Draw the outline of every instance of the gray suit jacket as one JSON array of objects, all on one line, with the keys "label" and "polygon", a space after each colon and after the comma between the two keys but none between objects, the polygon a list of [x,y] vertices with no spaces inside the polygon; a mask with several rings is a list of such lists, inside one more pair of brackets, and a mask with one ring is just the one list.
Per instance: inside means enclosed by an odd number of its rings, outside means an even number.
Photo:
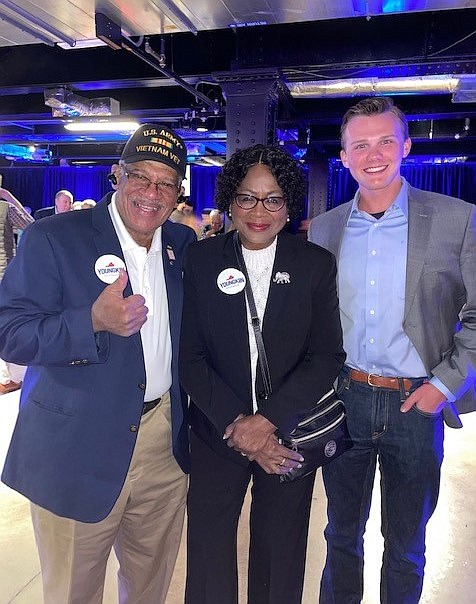
[{"label": "gray suit jacket", "polygon": [[[418,352],[429,375],[437,376],[457,398],[456,404],[447,404],[444,410],[445,422],[452,427],[462,427],[458,414],[476,410],[475,376],[476,372],[476,206],[448,196],[420,190],[409,186],[409,209],[408,248],[403,328]],[[338,262],[342,238],[352,206],[351,201],[312,219],[309,230],[309,240],[326,248],[334,254]],[[460,319],[460,329],[456,328]]]}]

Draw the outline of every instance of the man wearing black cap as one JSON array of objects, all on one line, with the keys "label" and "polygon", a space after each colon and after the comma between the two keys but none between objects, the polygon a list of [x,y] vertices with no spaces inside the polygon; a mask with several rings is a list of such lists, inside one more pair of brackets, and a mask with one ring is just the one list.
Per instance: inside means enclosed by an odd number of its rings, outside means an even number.
[{"label": "man wearing black cap", "polygon": [[164,603],[181,537],[187,483],[188,455],[186,400],[178,382],[177,353],[182,304],[182,258],[187,245],[196,239],[192,230],[167,220],[176,203],[186,166],[186,149],[183,140],[168,128],[155,124],[143,124],[124,146],[117,174],[117,190],[109,201],[101,201],[89,212],[66,212],[54,220],[39,221],[26,230],[18,254],[10,264],[0,287],[0,355],[9,361],[28,365],[20,402],[20,410],[2,477],[4,482],[30,499],[35,533],[42,569],[45,604],[99,604],[102,600],[106,562],[113,546],[119,561],[119,600],[121,604],[157,604]]}]

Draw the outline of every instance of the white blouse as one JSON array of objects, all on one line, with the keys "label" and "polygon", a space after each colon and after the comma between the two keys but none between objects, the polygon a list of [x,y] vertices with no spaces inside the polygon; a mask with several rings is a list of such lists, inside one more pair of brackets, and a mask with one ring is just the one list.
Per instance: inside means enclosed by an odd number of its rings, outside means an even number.
[{"label": "white blouse", "polygon": [[[263,319],[265,312],[276,251],[277,241],[277,236],[271,245],[265,248],[257,250],[250,250],[242,247],[243,256],[246,266],[260,323],[261,331],[263,327]],[[258,353],[254,331],[252,326],[250,310],[246,301],[251,366],[253,410],[257,412],[257,405],[255,389],[258,361]]]}]

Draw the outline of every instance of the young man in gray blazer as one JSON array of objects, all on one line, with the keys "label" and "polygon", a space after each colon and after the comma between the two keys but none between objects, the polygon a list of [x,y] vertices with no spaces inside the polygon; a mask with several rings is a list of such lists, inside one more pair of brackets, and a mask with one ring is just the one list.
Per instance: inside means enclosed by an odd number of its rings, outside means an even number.
[{"label": "young man in gray blazer", "polygon": [[443,449],[443,426],[462,427],[458,413],[475,410],[474,378],[476,363],[476,207],[461,200],[412,188],[400,174],[401,160],[409,154],[411,146],[406,118],[388,97],[361,100],[346,113],[341,126],[342,160],[360,186],[353,200],[311,220],[309,239],[333,252],[337,257],[339,298],[347,361],[337,386],[346,406],[354,448],[322,469],[328,499],[327,558],[321,582],[320,604],[353,604],[361,601],[363,592],[363,537],[368,517],[377,458],[382,476],[382,528],[385,544],[381,577],[381,601],[388,604],[417,604],[421,595],[425,562],[425,527],[437,504]]}]

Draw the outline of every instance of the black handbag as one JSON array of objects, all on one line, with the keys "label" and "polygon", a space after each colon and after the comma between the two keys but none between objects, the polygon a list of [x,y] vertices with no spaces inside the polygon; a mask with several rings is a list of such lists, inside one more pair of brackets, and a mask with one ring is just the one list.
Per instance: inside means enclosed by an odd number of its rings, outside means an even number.
[{"label": "black handbag", "polygon": [[300,422],[288,437],[283,438],[279,441],[287,447],[300,453],[305,458],[301,468],[294,468],[285,474],[280,475],[281,482],[286,482],[305,476],[320,467],[334,460],[353,446],[347,427],[345,407],[343,401],[339,399],[334,389],[332,389],[318,401],[310,414]]},{"label": "black handbag", "polygon": [[[282,444],[291,449],[300,453],[304,458],[300,468],[294,468],[284,474],[280,475],[280,482],[288,482],[307,475],[338,457],[353,446],[347,427],[345,407],[343,402],[337,395],[333,388],[315,404],[307,417],[300,421],[290,435],[279,439]],[[240,244],[239,235],[235,232],[233,241],[239,267],[246,279],[245,289],[258,351],[259,364],[263,380],[266,398],[271,394],[272,388],[268,363],[255,303]]]}]

